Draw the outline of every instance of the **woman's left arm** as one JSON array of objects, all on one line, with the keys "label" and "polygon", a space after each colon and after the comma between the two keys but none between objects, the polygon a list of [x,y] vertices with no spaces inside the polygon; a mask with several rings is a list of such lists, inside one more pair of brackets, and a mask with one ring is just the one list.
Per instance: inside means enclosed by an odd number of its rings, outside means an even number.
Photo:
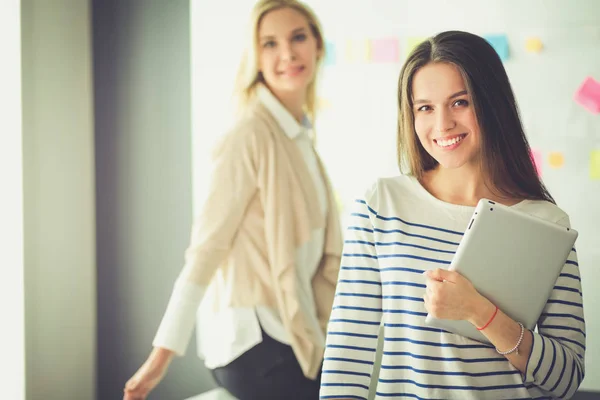
[{"label": "woman's left arm", "polygon": [[[509,362],[523,374],[524,383],[536,386],[558,398],[570,398],[576,391],[584,378],[585,332],[580,274],[575,250],[572,250],[538,322],[538,333],[524,329],[523,337],[517,351],[505,355]],[[424,305],[435,318],[466,319],[478,328],[486,327],[481,331],[499,351],[504,352],[511,350],[518,344],[522,326],[500,310],[492,317],[496,311],[496,306],[477,292],[469,281],[456,272],[439,270],[425,272],[428,279]]]}]

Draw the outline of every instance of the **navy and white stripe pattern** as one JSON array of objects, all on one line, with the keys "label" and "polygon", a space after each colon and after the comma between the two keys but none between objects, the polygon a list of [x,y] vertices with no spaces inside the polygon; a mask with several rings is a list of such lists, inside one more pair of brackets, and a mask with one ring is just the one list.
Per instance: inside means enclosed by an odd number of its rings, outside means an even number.
[{"label": "navy and white stripe pattern", "polygon": [[[448,266],[471,216],[472,209],[449,209],[415,191],[415,178],[400,177],[381,180],[368,191],[364,199],[357,200],[347,230],[335,301],[329,324],[320,399],[367,399],[380,325],[384,325],[384,337],[382,362],[375,399],[540,399],[569,398],[576,391],[584,376],[585,329],[579,272],[575,250],[572,251],[540,319],[525,377],[491,346],[427,326],[425,322],[426,312],[423,301],[425,280],[422,274],[425,270]],[[543,202],[536,202],[547,211],[551,206],[564,215],[556,206]]]}]

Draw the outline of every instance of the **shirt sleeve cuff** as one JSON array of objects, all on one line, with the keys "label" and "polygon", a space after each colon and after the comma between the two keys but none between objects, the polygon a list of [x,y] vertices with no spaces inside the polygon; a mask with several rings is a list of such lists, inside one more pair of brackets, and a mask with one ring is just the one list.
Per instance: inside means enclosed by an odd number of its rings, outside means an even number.
[{"label": "shirt sleeve cuff", "polygon": [[160,347],[168,349],[180,356],[184,355],[191,337],[195,323],[197,310],[205,293],[206,288],[187,281],[178,280],[175,284],[166,310],[152,344],[155,347]]},{"label": "shirt sleeve cuff", "polygon": [[543,354],[545,345],[543,337],[536,332],[531,331],[532,335],[532,346],[530,355],[526,365],[525,375],[524,376],[524,383],[533,383],[535,380],[535,376],[540,369],[540,364],[543,359]]}]

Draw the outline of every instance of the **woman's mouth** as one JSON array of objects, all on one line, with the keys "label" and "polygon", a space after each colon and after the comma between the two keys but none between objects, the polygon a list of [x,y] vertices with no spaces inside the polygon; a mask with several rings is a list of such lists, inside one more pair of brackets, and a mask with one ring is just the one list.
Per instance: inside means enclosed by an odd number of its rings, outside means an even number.
[{"label": "woman's mouth", "polygon": [[283,70],[278,72],[279,75],[285,75],[290,77],[294,77],[302,73],[305,68],[304,66],[298,66],[296,67],[289,67]]},{"label": "woman's mouth", "polygon": [[458,147],[462,141],[467,135],[465,132],[464,134],[454,135],[441,138],[438,138],[433,140],[436,144],[438,147],[449,150]]}]

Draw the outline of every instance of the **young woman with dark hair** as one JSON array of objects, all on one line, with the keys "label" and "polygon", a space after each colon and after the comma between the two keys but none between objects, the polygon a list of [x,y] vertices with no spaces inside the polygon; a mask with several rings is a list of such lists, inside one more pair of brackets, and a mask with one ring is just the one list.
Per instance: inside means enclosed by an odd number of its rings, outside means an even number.
[{"label": "young woman with dark hair", "polygon": [[[585,329],[580,278],[575,249],[571,252],[541,315],[535,332],[527,330],[480,294],[465,277],[447,270],[476,205],[482,197],[569,227],[569,217],[556,204],[536,173],[508,77],[496,52],[483,38],[469,33],[453,31],[442,33],[423,42],[410,54],[400,74],[398,97],[399,102],[398,153],[402,176],[377,180],[356,203],[347,231],[335,300],[329,324],[321,387],[321,399],[367,399],[380,326],[383,322],[383,351],[376,398],[457,399],[529,399],[570,398],[584,378]],[[470,321],[490,340],[491,345],[427,326],[424,321],[428,312],[438,318]]]}]

